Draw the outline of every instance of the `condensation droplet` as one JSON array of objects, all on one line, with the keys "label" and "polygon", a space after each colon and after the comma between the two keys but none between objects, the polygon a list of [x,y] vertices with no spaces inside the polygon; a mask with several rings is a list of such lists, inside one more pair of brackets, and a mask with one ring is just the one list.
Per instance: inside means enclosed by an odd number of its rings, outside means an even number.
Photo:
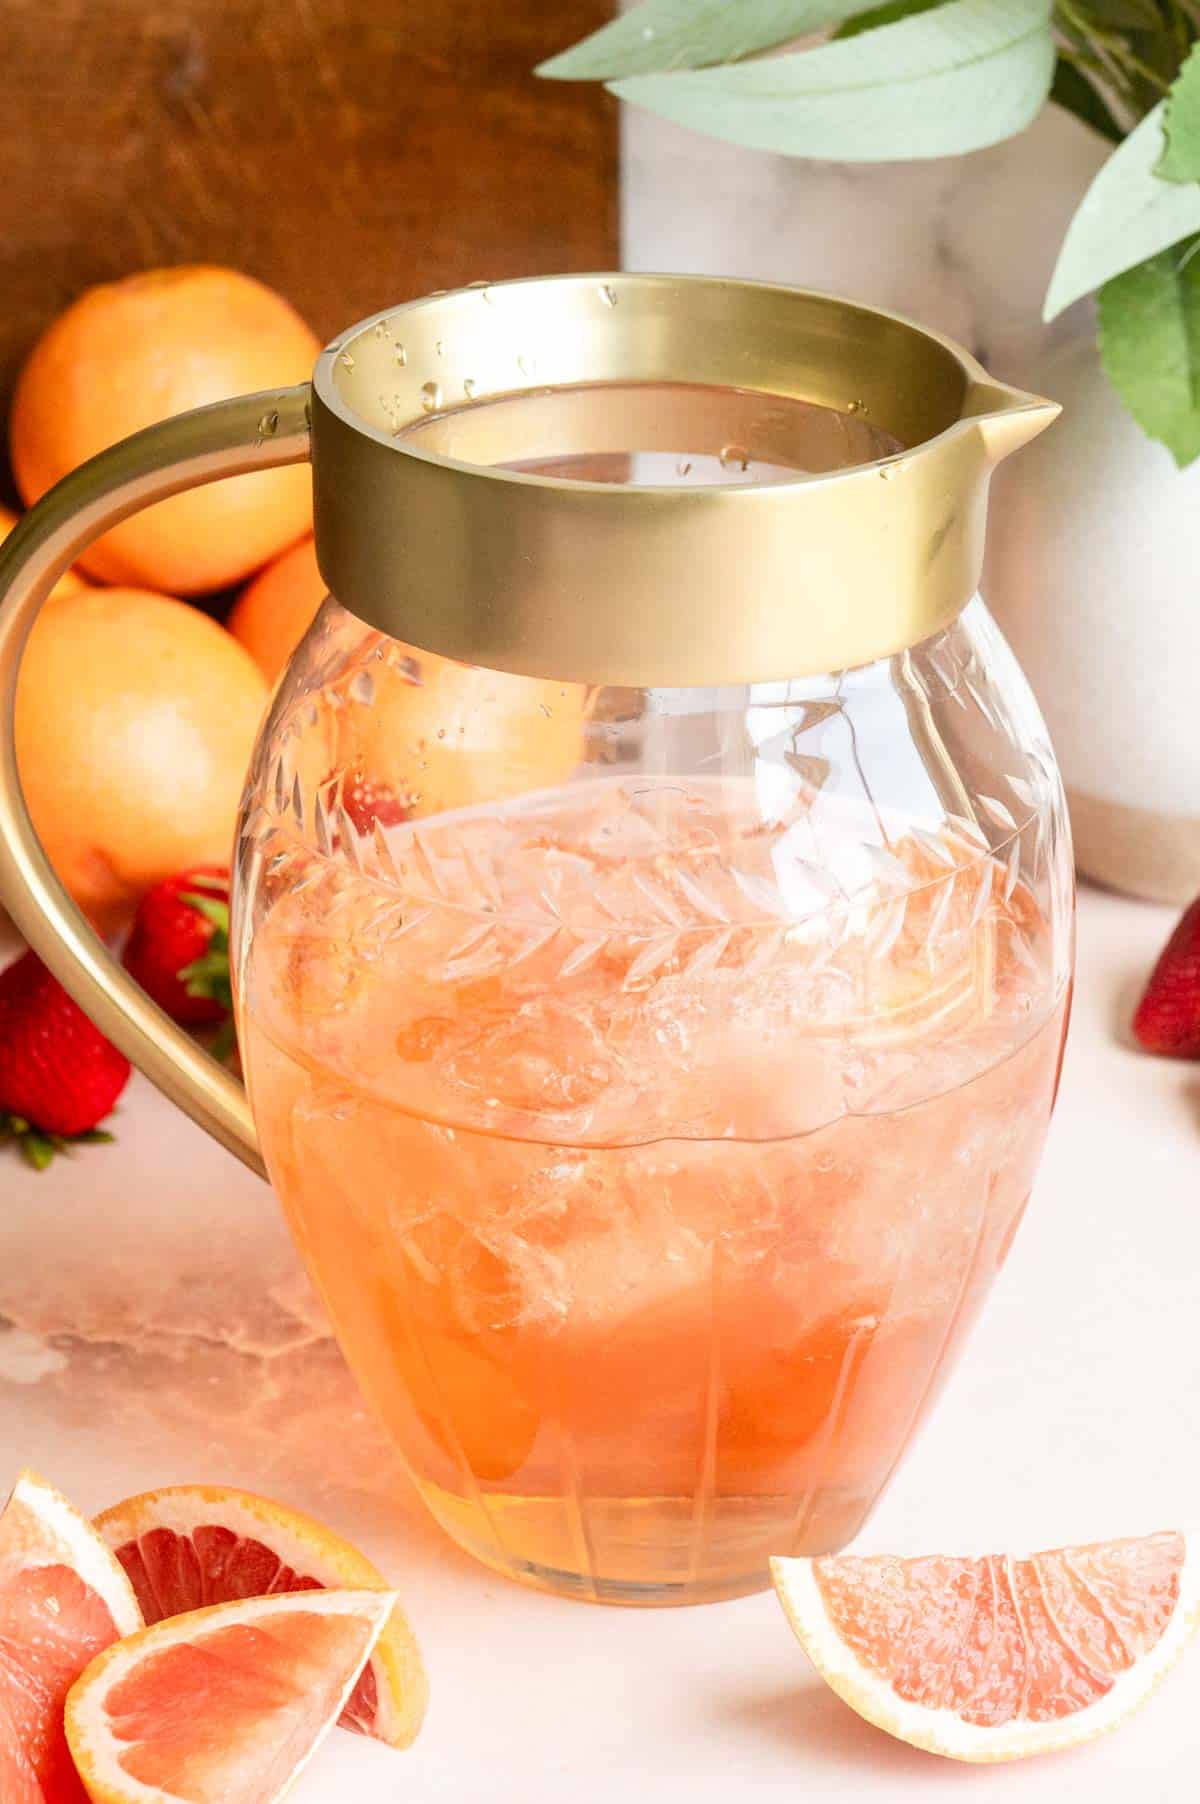
[{"label": "condensation droplet", "polygon": [[381,320],[376,323],[374,330],[376,338],[382,340],[391,337],[390,328],[386,322]]},{"label": "condensation droplet", "polygon": [[602,303],[610,308],[614,308],[618,302],[618,297],[613,286],[607,283],[601,285],[598,292]]},{"label": "condensation droplet", "polygon": [[276,432],[279,424],[279,415],[277,411],[273,410],[265,413],[260,417],[257,427],[257,433],[260,438],[272,437]]},{"label": "condensation droplet", "polygon": [[394,348],[394,359],[398,366],[403,367],[407,365],[407,353],[406,348],[403,343],[396,341]]},{"label": "condensation droplet", "polygon": [[366,705],[371,705],[375,697],[375,690],[374,679],[368,671],[360,670],[351,680],[348,687],[351,698]]},{"label": "condensation droplet", "polygon": [[550,707],[544,703],[539,703],[539,711],[547,718],[552,718],[552,712]]},{"label": "condensation droplet", "polygon": [[446,735],[446,728],[438,728],[436,735],[437,740],[443,740]]},{"label": "condensation droplet", "polygon": [[469,400],[474,398],[476,391],[476,382],[471,378],[468,377],[463,379],[463,390],[465,397]]},{"label": "condensation droplet", "polygon": [[443,357],[445,350],[444,341],[439,339],[435,343],[435,352],[438,357]]},{"label": "condensation droplet", "polygon": [[750,460],[749,453],[741,446],[734,444],[723,446],[719,454],[719,460],[722,467],[729,469],[737,469],[743,472],[747,470]]},{"label": "condensation droplet", "polygon": [[686,477],[691,473],[693,466],[691,460],[684,460],[676,464],[676,473],[681,477]]},{"label": "condensation droplet", "polygon": [[864,414],[868,412],[867,404],[860,399],[852,399],[849,403],[848,408],[848,412],[853,415],[857,415]]},{"label": "condensation droplet", "polygon": [[442,391],[439,383],[434,380],[427,380],[421,387],[422,406],[425,412],[431,413],[437,410],[442,405]]},{"label": "condensation droplet", "polygon": [[536,360],[522,355],[518,355],[517,360],[518,368],[526,378],[530,378],[536,368]]},{"label": "condensation droplet", "polygon": [[352,354],[349,350],[345,350],[341,353],[340,360],[343,367],[348,370],[353,370],[355,366],[355,360]]}]

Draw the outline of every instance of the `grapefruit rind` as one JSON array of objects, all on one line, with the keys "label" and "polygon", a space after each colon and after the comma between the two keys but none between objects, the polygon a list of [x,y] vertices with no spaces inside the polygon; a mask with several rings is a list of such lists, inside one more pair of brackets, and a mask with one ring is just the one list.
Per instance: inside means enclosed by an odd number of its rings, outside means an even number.
[{"label": "grapefruit rind", "polygon": [[75,1509],[63,1495],[30,1470],[21,1471],[0,1520],[4,1524],[1,1556],[5,1564],[15,1560],[34,1568],[60,1564],[73,1570],[87,1587],[99,1597],[108,1610],[118,1636],[127,1636],[143,1628],[143,1618],[132,1587],[119,1563],[93,1525]]},{"label": "grapefruit rind", "polygon": [[773,1557],[770,1563],[773,1583],[790,1626],[821,1677],[839,1697],[868,1722],[912,1746],[946,1758],[973,1763],[998,1763],[1066,1749],[1112,1731],[1144,1703],[1179,1657],[1200,1624],[1200,1560],[1193,1537],[1185,1537],[1185,1559],[1179,1575],[1179,1595],[1169,1623],[1155,1646],[1117,1677],[1102,1699],[1055,1721],[1018,1720],[992,1727],[968,1722],[951,1710],[935,1709],[899,1697],[887,1679],[868,1668],[839,1635],[830,1620],[809,1558]]},{"label": "grapefruit rind", "polygon": [[[357,1549],[312,1518],[251,1493],[221,1486],[185,1485],[135,1495],[97,1516],[95,1527],[113,1551],[157,1528],[190,1537],[198,1528],[216,1526],[261,1542],[285,1565],[330,1589],[375,1591],[391,1589],[381,1572]],[[372,1736],[397,1749],[410,1746],[423,1724],[429,1697],[428,1678],[419,1647],[403,1610],[396,1602],[371,1655],[377,1683],[378,1706]]]},{"label": "grapefruit rind", "polygon": [[[235,1625],[259,1624],[272,1616],[311,1613],[359,1616],[371,1625],[363,1656],[348,1674],[334,1707],[291,1773],[285,1790],[290,1788],[335,1725],[377,1643],[397,1596],[376,1590],[325,1591],[290,1593],[217,1605],[167,1619],[115,1643],[95,1659],[68,1694],[65,1715],[66,1735],[73,1759],[93,1804],[165,1804],[171,1794],[144,1784],[115,1765],[121,1749],[109,1733],[106,1703],[109,1693],[143,1661],[172,1646],[200,1642],[207,1635]],[[203,1700],[197,1699],[197,1713],[203,1712]]]}]

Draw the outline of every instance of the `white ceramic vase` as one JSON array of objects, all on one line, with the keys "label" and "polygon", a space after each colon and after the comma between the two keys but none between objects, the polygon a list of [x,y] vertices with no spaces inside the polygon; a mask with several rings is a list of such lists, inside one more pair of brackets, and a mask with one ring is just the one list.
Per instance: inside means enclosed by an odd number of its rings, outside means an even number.
[{"label": "white ceramic vase", "polygon": [[1200,470],[1179,473],[1166,449],[1147,440],[1122,409],[1099,369],[1090,310],[1082,306],[1047,334],[1039,323],[1042,301],[1068,223],[1110,147],[1060,110],[1050,106],[1022,136],[968,157],[898,165],[828,165],[772,156],[717,142],[630,108],[623,111],[622,242],[628,267],[729,273],[825,288],[917,317],[970,345],[995,375],[1053,395],[1065,404],[1064,419],[1000,472],[989,527],[990,563],[987,597],[1014,643],[1053,732],[1070,793],[1079,866],[1086,874],[1131,893],[1181,901],[1200,890],[1200,727],[1191,725],[1200,655]]},{"label": "white ceramic vase", "polygon": [[1047,717],[1068,792],[1079,871],[1127,894],[1183,903],[1200,891],[1200,463],[1180,472],[1166,448],[1146,437],[1122,406],[1101,368],[1091,310],[1084,307],[1063,325],[1021,377],[1064,405],[1062,420],[996,481],[990,525],[986,589],[990,605],[1015,649]]}]

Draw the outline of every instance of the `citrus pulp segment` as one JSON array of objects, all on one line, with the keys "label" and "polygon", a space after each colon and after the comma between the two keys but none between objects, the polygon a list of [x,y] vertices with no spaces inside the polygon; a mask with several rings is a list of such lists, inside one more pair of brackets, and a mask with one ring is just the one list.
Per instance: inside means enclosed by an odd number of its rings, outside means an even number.
[{"label": "citrus pulp segment", "polygon": [[822,1677],[859,1715],[912,1745],[961,1761],[1004,1761],[1075,1745],[1113,1728],[1142,1703],[1182,1650],[1200,1620],[1200,1561],[1184,1535],[1170,1531],[1149,1536],[1060,1549],[1028,1556],[778,1559],[771,1562],[775,1586],[792,1628]]},{"label": "citrus pulp segment", "polygon": [[91,1660],[119,1637],[141,1628],[141,1616],[128,1580],[101,1538],[59,1493],[29,1471],[19,1479],[0,1520],[0,1797],[8,1804],[84,1804],[84,1796],[63,1735],[63,1707],[68,1690]]},{"label": "citrus pulp segment", "polygon": [[[387,1584],[377,1568],[350,1544],[306,1515],[246,1492],[221,1486],[175,1486],[134,1497],[101,1514],[96,1526],[128,1575],[148,1624],[188,1611],[241,1598],[333,1588],[384,1590]],[[402,1609],[396,1604],[342,1715],[343,1724],[398,1747],[409,1746],[421,1726],[428,1698],[428,1682],[417,1643]]]},{"label": "citrus pulp segment", "polygon": [[379,1591],[316,1591],[231,1602],[162,1621],[114,1645],[93,1662],[68,1694],[65,1722],[69,1747],[92,1804],[233,1804],[273,1804],[294,1781],[341,1713],[386,1622],[395,1595]]}]

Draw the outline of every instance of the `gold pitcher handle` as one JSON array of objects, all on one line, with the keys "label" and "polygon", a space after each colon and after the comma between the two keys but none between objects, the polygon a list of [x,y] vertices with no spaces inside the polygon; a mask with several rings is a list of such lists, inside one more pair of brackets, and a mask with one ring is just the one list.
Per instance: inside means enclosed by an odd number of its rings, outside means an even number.
[{"label": "gold pitcher handle", "polygon": [[116,960],[59,882],[37,838],[20,784],[15,745],[15,698],[22,654],[37,613],[58,578],[81,551],[104,531],[151,503],[219,478],[306,460],[310,451],[310,388],[307,384],[229,400],[168,419],[116,444],[68,475],[30,510],[0,548],[0,899],[23,935],[103,1033],[173,1101],[253,1170],[266,1177],[245,1087],[149,998]]}]

